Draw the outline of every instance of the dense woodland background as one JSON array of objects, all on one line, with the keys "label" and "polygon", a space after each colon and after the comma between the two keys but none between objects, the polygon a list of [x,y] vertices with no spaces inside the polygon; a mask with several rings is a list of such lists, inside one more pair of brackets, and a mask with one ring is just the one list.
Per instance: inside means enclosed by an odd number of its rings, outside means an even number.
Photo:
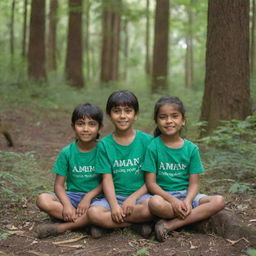
[{"label": "dense woodland background", "polygon": [[[208,193],[221,193],[231,202],[234,198],[247,196],[255,199],[256,157],[256,7],[255,0],[59,0],[0,0],[0,116],[0,195],[0,212],[6,215],[5,209],[12,208],[11,215],[16,216],[16,212],[23,207],[18,205],[34,199],[41,191],[52,190],[52,184],[47,176],[59,149],[70,142],[68,135],[70,114],[76,105],[85,102],[92,102],[104,109],[108,95],[115,89],[130,89],[138,96],[140,104],[140,119],[135,123],[136,128],[152,133],[154,127],[153,118],[153,105],[160,96],[169,94],[179,96],[185,104],[187,111],[187,125],[183,135],[200,146],[204,166],[208,172],[203,176],[202,190]],[[14,147],[7,148],[3,135],[11,137]],[[105,117],[105,128],[103,135],[110,132],[112,128]],[[242,203],[234,206],[237,210],[251,209],[246,207]],[[8,231],[0,235],[0,240],[9,236]],[[5,230],[3,221],[0,225],[0,230]],[[255,222],[255,216],[248,214]],[[10,216],[2,219],[11,220]]]}]

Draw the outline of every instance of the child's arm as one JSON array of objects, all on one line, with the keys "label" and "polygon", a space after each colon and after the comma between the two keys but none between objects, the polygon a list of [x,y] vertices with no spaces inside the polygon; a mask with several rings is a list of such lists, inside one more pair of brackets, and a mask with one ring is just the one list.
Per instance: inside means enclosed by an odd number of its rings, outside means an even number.
[{"label": "child's arm", "polygon": [[124,220],[125,214],[124,214],[122,209],[119,205],[116,199],[116,197],[113,180],[112,178],[112,174],[103,174],[103,190],[106,197],[111,207],[111,212],[113,221],[120,223],[124,222]]},{"label": "child's arm", "polygon": [[134,209],[134,207],[136,204],[136,200],[148,192],[148,190],[145,184],[142,187],[129,196],[123,203],[122,207],[123,211],[126,216],[131,215]]},{"label": "child's arm", "polygon": [[78,216],[79,217],[84,214],[85,214],[89,207],[92,199],[100,193],[102,192],[102,184],[99,185],[85,195],[78,205],[76,211],[76,212]]},{"label": "child's arm", "polygon": [[177,217],[184,218],[187,216],[186,208],[183,201],[180,200],[172,196],[161,188],[156,182],[156,174],[154,173],[146,172],[146,184],[149,191],[153,194],[159,195],[171,204],[173,208],[173,210]]},{"label": "child's arm", "polygon": [[54,191],[57,196],[62,204],[63,206],[63,213],[62,211],[63,219],[66,221],[74,221],[76,218],[76,210],[72,205],[68,197],[67,196],[65,189],[65,182],[66,178],[67,177],[56,174],[54,186]]},{"label": "child's arm", "polygon": [[187,211],[187,215],[189,215],[192,209],[192,203],[196,195],[198,194],[199,190],[200,183],[199,174],[191,174],[189,177],[189,183],[188,192],[186,198],[184,200],[185,205],[186,203]]}]

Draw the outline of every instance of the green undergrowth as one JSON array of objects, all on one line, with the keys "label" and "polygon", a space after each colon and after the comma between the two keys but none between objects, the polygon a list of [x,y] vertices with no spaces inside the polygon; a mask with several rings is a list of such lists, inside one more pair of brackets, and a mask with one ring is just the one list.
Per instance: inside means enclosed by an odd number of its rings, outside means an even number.
[{"label": "green undergrowth", "polygon": [[20,153],[10,152],[4,152],[0,151],[0,205],[1,203],[0,209],[4,210],[6,207],[10,207],[12,205],[23,204],[27,202],[29,198],[34,198],[40,193],[44,191],[48,191],[52,190],[52,185],[49,181],[48,175],[42,175],[42,172],[35,158],[34,152],[28,152],[24,154]]}]

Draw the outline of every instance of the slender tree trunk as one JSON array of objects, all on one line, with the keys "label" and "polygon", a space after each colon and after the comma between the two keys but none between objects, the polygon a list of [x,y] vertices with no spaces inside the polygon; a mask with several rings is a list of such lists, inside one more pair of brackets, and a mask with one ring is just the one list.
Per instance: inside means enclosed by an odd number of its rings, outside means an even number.
[{"label": "slender tree trunk", "polygon": [[150,49],[150,0],[146,0],[146,29],[145,44],[146,48],[145,65],[145,70],[146,74],[150,75],[151,71],[150,62],[150,53],[149,55]]},{"label": "slender tree trunk", "polygon": [[123,23],[124,42],[124,64],[123,79],[126,79],[127,77],[128,66],[129,44],[129,40],[128,25],[128,21],[126,18],[125,21]]},{"label": "slender tree trunk", "polygon": [[27,10],[28,0],[24,0],[24,4],[23,9],[24,7],[23,16],[23,23],[22,40],[22,56],[25,57],[26,55],[26,48],[27,32]]},{"label": "slender tree trunk", "polygon": [[48,46],[48,70],[51,71],[56,71],[57,66],[56,61],[56,38],[57,20],[58,20],[57,16],[58,4],[58,0],[50,0],[50,6],[49,23],[49,27]]},{"label": "slender tree trunk", "polygon": [[250,53],[250,72],[252,77],[254,77],[256,74],[256,45],[255,41],[256,33],[256,1],[254,0],[252,0],[252,14],[251,31],[251,36]]},{"label": "slender tree trunk", "polygon": [[193,23],[192,4],[192,0],[190,0],[190,5],[187,7],[188,21],[187,27],[188,29],[186,37],[186,45],[185,64],[185,87],[188,88],[192,88],[193,86]]},{"label": "slender tree trunk", "polygon": [[45,0],[32,0],[31,10],[30,27],[29,45],[28,52],[28,73],[29,77],[34,79],[38,81],[46,80],[45,61]]},{"label": "slender tree trunk", "polygon": [[85,50],[86,68],[86,76],[89,81],[91,74],[91,69],[90,52],[90,12],[91,4],[90,0],[88,0],[84,3],[86,4],[85,9],[86,9],[85,14],[86,18],[85,19]]},{"label": "slender tree trunk", "polygon": [[84,82],[82,68],[82,0],[69,0],[69,13],[68,36],[67,48],[66,65],[66,77],[69,83],[75,87],[80,88],[84,86]]},{"label": "slender tree trunk", "polygon": [[120,34],[120,28],[121,18],[120,14],[121,6],[121,0],[112,0],[107,2],[103,2],[102,31],[102,43],[101,66],[101,73],[100,77],[102,82],[106,82],[118,80],[119,76],[119,56]]},{"label": "slender tree trunk", "polygon": [[11,14],[10,29],[10,47],[11,63],[11,69],[15,68],[14,67],[13,59],[14,57],[14,27],[15,11],[15,0],[12,0],[11,10]]},{"label": "slender tree trunk", "polygon": [[218,125],[220,120],[242,119],[251,114],[250,87],[249,82],[249,0],[209,0],[208,9],[208,23],[207,40],[206,63],[206,69],[205,88],[201,112],[201,120],[209,122],[206,128],[206,134],[208,134]]},{"label": "slender tree trunk", "polygon": [[168,64],[168,55],[169,19],[169,10],[170,6],[169,4],[169,0],[157,0],[156,3],[155,24],[154,41],[153,63],[152,78],[152,91],[156,91],[160,89],[164,89],[167,88]]}]

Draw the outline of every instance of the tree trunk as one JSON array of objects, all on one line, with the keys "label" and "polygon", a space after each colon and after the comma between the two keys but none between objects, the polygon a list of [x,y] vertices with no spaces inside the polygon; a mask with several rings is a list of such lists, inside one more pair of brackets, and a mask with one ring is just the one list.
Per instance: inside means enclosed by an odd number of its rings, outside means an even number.
[{"label": "tree trunk", "polygon": [[11,10],[11,14],[10,29],[10,47],[11,63],[11,69],[15,68],[14,67],[13,59],[14,57],[14,26],[15,10],[15,0],[12,0]]},{"label": "tree trunk", "polygon": [[93,4],[88,0],[84,3],[86,3],[85,19],[85,50],[86,68],[86,76],[89,81],[91,74],[91,69],[90,52],[90,12],[91,4]]},{"label": "tree trunk", "polygon": [[126,18],[125,21],[123,23],[124,42],[124,64],[123,79],[126,79],[127,77],[128,65],[129,49],[129,38],[128,25],[128,21]]},{"label": "tree trunk", "polygon": [[194,0],[190,0],[190,3],[188,7],[187,8],[188,22],[187,26],[188,30],[186,36],[186,45],[185,64],[185,88],[193,88],[193,22],[192,5],[192,1]]},{"label": "tree trunk", "polygon": [[120,13],[121,5],[121,0],[112,0],[107,3],[103,2],[102,29],[102,43],[101,66],[101,73],[100,78],[102,82],[106,82],[118,80],[119,76],[119,55],[120,33],[120,29],[121,17]]},{"label": "tree trunk", "polygon": [[56,71],[57,66],[56,63],[56,37],[57,19],[58,0],[50,0],[50,5],[49,24],[49,28],[48,47],[48,70],[51,71]]},{"label": "tree trunk", "polygon": [[251,31],[251,37],[250,54],[250,69],[251,77],[253,77],[254,78],[256,74],[256,64],[255,66],[256,60],[256,47],[255,43],[256,31],[256,1],[254,0],[252,0],[252,14]]},{"label": "tree trunk", "polygon": [[167,89],[168,63],[168,54],[169,20],[169,0],[157,0],[156,3],[155,21],[154,44],[153,59],[152,82],[152,91],[156,91],[160,89]]},{"label": "tree trunk", "polygon": [[150,14],[150,0],[146,0],[146,29],[145,44],[146,48],[145,65],[145,71],[147,75],[150,75],[151,71],[150,62],[150,53],[149,55],[150,49]]},{"label": "tree trunk", "polygon": [[29,46],[28,53],[28,73],[29,77],[34,79],[38,81],[41,80],[41,81],[46,79],[45,62],[45,0],[32,0],[30,26]]},{"label": "tree trunk", "polygon": [[242,119],[251,114],[250,92],[249,81],[249,0],[209,0],[208,9],[208,22],[206,60],[206,67],[205,88],[201,111],[201,120],[209,122],[205,132],[200,135],[208,134],[218,125],[220,120]]},{"label": "tree trunk", "polygon": [[24,0],[24,4],[23,9],[24,7],[23,16],[23,23],[22,40],[22,56],[25,57],[26,55],[26,48],[27,32],[27,11],[28,7],[27,9],[28,0]]},{"label": "tree trunk", "polygon": [[78,88],[82,88],[84,86],[84,82],[82,68],[82,0],[69,0],[69,14],[68,35],[66,63],[66,78],[70,84]]}]

